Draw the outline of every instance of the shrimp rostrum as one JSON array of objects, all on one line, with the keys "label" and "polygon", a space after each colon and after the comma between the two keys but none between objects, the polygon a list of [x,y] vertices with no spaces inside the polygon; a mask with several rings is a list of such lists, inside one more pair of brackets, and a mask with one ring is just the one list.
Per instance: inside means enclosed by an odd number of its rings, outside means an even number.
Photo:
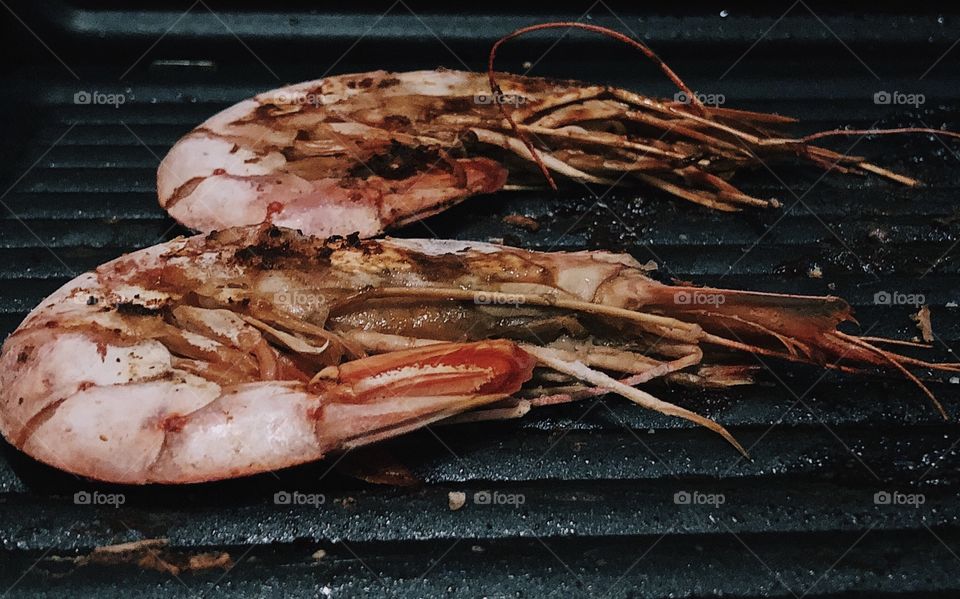
[{"label": "shrimp rostrum", "polygon": [[[748,384],[755,369],[750,353],[858,372],[879,367],[904,373],[925,389],[911,368],[957,369],[957,364],[933,364],[895,354],[868,340],[838,331],[837,325],[851,317],[848,305],[838,298],[779,295],[666,285],[651,280],[632,257],[604,252],[542,253],[473,242],[308,237],[291,230],[264,225],[175,240],[123,256],[67,283],[35,309],[6,341],[0,354],[0,430],[10,443],[40,461],[83,476],[121,483],[185,483],[241,476],[291,466],[398,435],[430,423],[518,417],[533,407],[612,392],[649,409],[704,425],[743,451],[732,435],[718,423],[656,397],[637,387],[657,377],[698,388]],[[688,299],[691,294],[723,294],[710,308]]]},{"label": "shrimp rostrum", "polygon": [[481,73],[441,70],[392,73],[381,71],[333,76],[266,92],[232,106],[202,123],[174,145],[157,170],[160,205],[182,224],[203,232],[268,221],[321,236],[357,231],[365,238],[437,213],[469,197],[505,189],[525,189],[579,183],[653,188],[721,212],[780,205],[775,198],[753,197],[729,181],[738,172],[779,161],[798,161],[837,172],[880,175],[911,186],[918,182],[849,155],[812,144],[819,137],[867,132],[833,131],[800,138],[785,137],[775,131],[793,118],[707,105],[642,44],[605,29],[579,24],[547,24],[516,32],[500,42],[538,27],[575,26],[607,34],[640,48],[657,62],[681,92],[676,99],[657,99],[613,86],[493,72]]}]

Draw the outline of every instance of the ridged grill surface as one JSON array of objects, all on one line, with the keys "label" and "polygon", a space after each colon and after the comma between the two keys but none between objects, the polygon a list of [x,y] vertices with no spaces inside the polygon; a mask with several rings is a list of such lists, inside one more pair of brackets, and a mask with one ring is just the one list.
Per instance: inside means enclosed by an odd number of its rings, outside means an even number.
[{"label": "ridged grill surface", "polygon": [[[397,489],[358,482],[330,461],[246,480],[184,488],[112,488],[49,470],[7,447],[0,462],[0,584],[15,594],[198,594],[208,589],[239,596],[289,594],[464,596],[623,595],[831,596],[852,591],[866,596],[960,592],[960,505],[957,501],[960,429],[940,419],[917,388],[894,376],[858,379],[808,368],[763,362],[774,368],[754,387],[704,393],[655,384],[655,393],[723,422],[753,453],[746,462],[713,434],[611,398],[537,410],[521,421],[441,427],[386,443],[384,447],[423,481],[417,488]],[[777,164],[737,178],[750,194],[782,199],[785,210],[729,215],[711,213],[653,192],[575,188],[559,194],[528,192],[477,198],[396,235],[505,241],[533,249],[609,249],[658,262],[659,276],[724,287],[843,296],[854,306],[863,332],[906,339],[918,335],[910,306],[875,305],[876,292],[921,293],[932,310],[936,358],[948,360],[960,337],[958,144],[915,136],[837,140],[830,147],[847,150],[924,181],[922,189]],[[118,84],[119,68],[85,66],[79,83],[55,65],[11,70],[7,75],[13,126],[4,143],[5,210],[0,222],[0,335],[9,334],[32,306],[76,274],[129,251],[185,233],[155,203],[155,168],[170,145],[207,115],[279,82],[234,40],[236,58],[209,69],[148,67],[153,55]],[[731,60],[696,51],[658,33],[676,67],[696,89],[724,93],[728,106],[800,116],[795,133],[849,127],[918,125],[960,130],[958,59],[951,54],[920,81],[925,64],[869,46],[871,36],[853,16],[833,15],[828,22],[867,44],[858,56],[878,56],[879,81],[834,39],[809,32],[819,23],[799,13],[782,25],[806,33],[799,52],[766,56],[763,44],[721,79]],[[139,565],[74,560],[100,546],[154,538],[169,539],[166,552],[179,555],[226,551],[237,566],[172,576]],[[656,95],[672,95],[666,84],[626,52],[545,60],[534,72],[603,81]],[[391,54],[382,36],[339,63],[334,72],[462,66],[425,32],[420,53]],[[714,34],[735,57],[750,45],[729,32],[739,23],[698,15],[698,48],[709,49]],[[335,56],[314,62],[303,58],[270,65],[282,82],[318,77]],[[479,70],[495,18],[482,35],[464,33],[454,50]],[[72,95],[83,88],[128,95],[121,107],[73,105]],[[872,94],[881,90],[925,93],[921,107],[874,105]],[[945,377],[930,386],[954,417],[960,416],[960,386]],[[274,505],[276,491],[324,494],[320,508]],[[124,507],[75,505],[78,491],[125,494]],[[502,68],[513,69],[542,53],[546,45],[521,43],[504,57]],[[923,493],[919,507],[876,505],[875,492]],[[476,505],[472,495],[484,491],[524,496],[523,505]],[[901,15],[888,17],[918,39],[937,22]],[[723,495],[721,505],[677,505],[677,492]],[[542,226],[536,234],[510,227],[501,219],[512,212],[534,217]],[[447,493],[463,491],[468,506],[452,512]],[[763,30],[740,34],[751,41]]]}]

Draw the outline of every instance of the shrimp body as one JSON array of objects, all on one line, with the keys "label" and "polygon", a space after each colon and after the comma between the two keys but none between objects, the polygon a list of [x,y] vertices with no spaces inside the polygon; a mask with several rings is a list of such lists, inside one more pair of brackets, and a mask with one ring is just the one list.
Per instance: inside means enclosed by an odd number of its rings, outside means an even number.
[{"label": "shrimp body", "polygon": [[[639,405],[706,425],[736,443],[720,425],[634,388],[657,376],[699,387],[747,384],[753,369],[719,357],[752,351],[790,360],[829,365],[843,357],[849,370],[909,362],[835,330],[851,313],[843,300],[667,286],[650,280],[633,257],[602,252],[542,253],[480,243],[409,240],[320,239],[270,225],[181,238],[123,256],[67,283],[28,315],[0,351],[0,431],[9,442],[37,459],[82,476],[122,483],[183,483],[243,476],[319,459],[331,453],[398,435],[435,421],[520,416],[532,406],[614,391]],[[725,301],[708,311],[676,294],[724,293]]]},{"label": "shrimp body", "polygon": [[500,190],[508,177],[505,167],[494,160],[464,153],[460,137],[467,129],[447,119],[460,113],[451,109],[454,104],[483,120],[495,118],[496,108],[485,104],[466,107],[482,89],[480,76],[453,71],[391,73],[381,71],[321,79],[267,92],[235,105],[214,116],[185,136],[170,150],[158,169],[158,192],[161,205],[175,218],[195,230],[210,231],[232,226],[257,224],[266,221],[322,236],[357,232],[368,238],[385,230],[436,213],[468,196]]},{"label": "shrimp body", "polygon": [[798,160],[842,172],[877,173],[908,183],[914,182],[850,157],[775,134],[771,128],[793,120],[785,117],[646,97],[624,89],[581,82],[497,73],[498,92],[491,93],[487,75],[448,70],[393,73],[382,71],[335,76],[269,91],[229,107],[192,130],[172,147],[158,169],[159,204],[186,227],[205,232],[267,221],[320,236],[358,232],[364,239],[437,213],[469,197],[502,189],[544,187],[539,167],[562,181],[651,188],[721,211],[778,205],[776,200],[748,196],[726,181],[736,172],[776,160]]},{"label": "shrimp body", "polygon": [[[333,374],[308,385],[309,377],[327,361],[318,352],[334,353],[330,342],[297,348],[309,356],[301,365],[266,340],[275,330],[252,326],[233,310],[189,305],[207,271],[216,289],[245,271],[242,266],[219,261],[223,254],[201,251],[202,240],[176,241],[125,256],[68,283],[32,312],[5,344],[0,359],[0,431],[12,443],[38,460],[80,475],[118,483],[183,483],[233,477],[281,468],[323,457],[327,453],[404,431],[410,421],[419,425],[505,398],[530,376],[533,360],[511,343],[501,341],[437,344],[429,348],[368,357],[341,365]],[[270,287],[280,280],[268,275],[261,283]]]}]

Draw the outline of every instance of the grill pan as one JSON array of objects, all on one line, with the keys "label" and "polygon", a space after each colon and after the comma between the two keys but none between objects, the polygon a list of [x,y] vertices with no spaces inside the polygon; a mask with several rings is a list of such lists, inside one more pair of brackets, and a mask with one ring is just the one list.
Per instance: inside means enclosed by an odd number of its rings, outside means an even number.
[{"label": "grill pan", "polygon": [[[242,480],[187,487],[126,488],[94,484],[45,467],[7,446],[0,455],[0,587],[13,596],[114,595],[343,596],[736,596],[955,596],[960,589],[960,505],[957,501],[960,429],[940,419],[915,387],[894,377],[855,379],[811,368],[761,363],[772,368],[755,387],[701,393],[661,385],[659,395],[722,422],[752,451],[746,462],[714,435],[611,398],[537,410],[521,421],[430,428],[383,444],[381,450],[406,465],[422,483],[409,489],[361,483],[334,460]],[[610,3],[558,3],[551,14],[534,15],[506,3],[482,3],[463,13],[416,3],[362,3],[331,11],[249,3],[141,4],[135,10],[115,2],[11,2],[7,5],[3,101],[8,117],[0,226],[0,336],[10,333],[30,309],[72,276],[121,254],[186,233],[157,207],[155,167],[173,141],[211,114],[259,91],[324,75],[377,69],[484,68],[487,48],[499,35],[535,21],[580,19],[634,34],[651,45],[696,91],[723,95],[727,105],[800,117],[797,134],[840,126],[943,126],[960,131],[960,14],[952,5],[921,2],[878,6],[801,2],[759,8],[743,3],[692,3],[642,12]],[[854,305],[862,332],[908,339],[917,335],[912,306],[877,305],[877,293],[922,294],[932,311],[937,359],[950,359],[960,337],[958,144],[916,136],[836,140],[829,145],[925,181],[922,189],[774,164],[737,179],[748,194],[782,199],[785,210],[729,215],[711,213],[653,192],[578,188],[561,193],[517,192],[477,198],[396,235],[492,240],[543,250],[609,249],[658,263],[658,276],[734,288],[843,296]],[[505,47],[497,65],[514,72],[534,62],[533,75],[581,78],[668,97],[675,91],[631,50],[577,32],[524,38]],[[960,415],[960,387],[946,377],[931,387],[954,417]],[[120,106],[76,104],[79,92],[123,94]],[[922,105],[877,104],[877,92],[923,94]],[[323,495],[319,506],[277,504],[277,492]],[[501,219],[517,212],[541,222],[536,233],[509,227]],[[157,539],[166,543],[108,556],[99,547]],[[83,497],[119,497],[124,505],[85,505]],[[450,510],[448,494],[463,492],[468,502],[461,510]],[[183,565],[225,555],[230,558],[206,569]]]}]

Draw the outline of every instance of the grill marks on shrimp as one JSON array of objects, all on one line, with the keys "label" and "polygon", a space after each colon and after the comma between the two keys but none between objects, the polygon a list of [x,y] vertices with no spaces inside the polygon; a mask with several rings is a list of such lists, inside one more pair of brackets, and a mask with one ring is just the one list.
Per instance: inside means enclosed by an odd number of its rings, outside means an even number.
[{"label": "grill marks on shrimp", "polygon": [[[635,388],[657,378],[701,388],[749,384],[757,370],[750,352],[859,374],[885,368],[928,391],[907,367],[960,371],[960,365],[931,363],[901,356],[877,346],[884,340],[865,340],[838,332],[836,326],[851,317],[848,305],[837,299],[668,286],[652,281],[632,257],[601,252],[542,253],[480,243],[427,240],[365,241],[356,236],[321,239],[265,224],[177,240],[125,256],[67,284],[28,316],[0,351],[0,432],[37,459],[79,474],[119,482],[188,482],[245,475],[319,459],[328,453],[395,436],[436,421],[457,417],[472,421],[523,415],[531,407],[573,401],[611,391],[639,405],[709,427],[742,451],[732,434],[715,422]],[[675,302],[676,293],[723,293],[724,302],[707,310]]]},{"label": "grill marks on shrimp", "polygon": [[[725,211],[781,206],[776,198],[756,198],[738,189],[731,180],[737,173],[775,162],[799,162],[828,171],[882,177],[912,187],[918,180],[813,144],[820,139],[838,136],[927,134],[959,138],[957,132],[912,127],[881,130],[836,129],[793,138],[778,130],[796,121],[790,117],[707,105],[646,44],[606,27],[576,22],[553,22],[523,27],[503,37],[491,46],[486,74],[445,70],[390,73],[383,71],[335,76],[276,89],[235,104],[207,120],[173,146],[158,170],[158,199],[174,218],[200,232],[270,222],[322,236],[357,231],[367,238],[436,213],[471,196],[505,189],[558,189],[557,181],[654,189],[710,209]],[[538,78],[494,72],[495,53],[505,42],[538,30],[574,28],[602,35],[634,48],[659,67],[686,100],[653,98],[625,89],[576,81]]]},{"label": "grill marks on shrimp", "polygon": [[[916,181],[775,131],[794,120],[787,117],[652,98],[622,89],[590,83],[495,73],[497,93],[491,93],[491,80],[484,74],[439,70],[396,73],[381,71],[336,76],[266,92],[218,113],[174,145],[158,170],[158,200],[174,217],[192,228],[206,232],[234,225],[255,225],[266,220],[321,236],[358,230],[366,237],[434,214],[473,195],[493,192],[508,186],[543,188],[545,180],[596,182],[657,189],[676,197],[722,211],[780,205],[775,198],[751,197],[727,181],[737,172],[775,161],[802,161],[826,170],[884,176],[909,185]],[[279,210],[264,211],[273,202]]]}]

